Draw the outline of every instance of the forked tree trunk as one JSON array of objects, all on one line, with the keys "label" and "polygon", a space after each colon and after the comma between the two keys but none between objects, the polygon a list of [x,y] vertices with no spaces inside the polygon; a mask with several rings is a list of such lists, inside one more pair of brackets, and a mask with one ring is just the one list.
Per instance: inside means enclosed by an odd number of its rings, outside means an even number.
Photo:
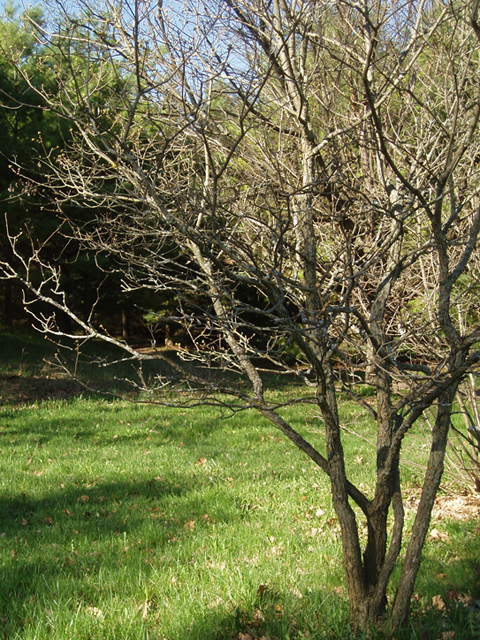
[{"label": "forked tree trunk", "polygon": [[404,561],[391,616],[389,626],[393,630],[402,626],[407,618],[410,602],[421,560],[422,551],[430,523],[432,510],[442,476],[453,402],[458,385],[453,385],[438,398],[438,406],[436,419],[432,433],[432,440],[428,464],[422,488],[422,492]]}]

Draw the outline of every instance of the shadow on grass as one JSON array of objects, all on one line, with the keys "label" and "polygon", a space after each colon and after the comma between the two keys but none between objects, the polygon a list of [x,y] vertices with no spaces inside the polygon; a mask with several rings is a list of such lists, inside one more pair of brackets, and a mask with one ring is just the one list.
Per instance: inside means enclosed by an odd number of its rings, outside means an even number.
[{"label": "shadow on grass", "polygon": [[[1,569],[0,622],[5,638],[13,637],[26,624],[24,610],[41,601],[44,610],[48,600],[60,600],[73,609],[95,607],[103,590],[108,590],[112,598],[126,586],[121,577],[127,564],[133,581],[141,573],[147,577],[170,563],[174,572],[176,567],[172,552],[176,545],[188,545],[193,532],[201,537],[211,533],[215,525],[234,526],[245,515],[239,510],[234,512],[219,505],[206,505],[197,491],[202,485],[202,478],[184,477],[179,473],[166,478],[158,477],[138,482],[133,479],[99,483],[91,487],[71,487],[49,492],[45,499],[32,499],[27,495],[0,499],[1,545],[8,548],[10,557]],[[347,603],[333,592],[311,590],[307,593],[277,590],[274,585],[254,585],[247,601],[232,603],[229,611],[215,603],[185,629],[177,629],[172,638],[198,640],[309,639],[332,638],[346,640],[350,637],[347,626]],[[456,547],[456,554],[442,563],[441,553],[426,553],[417,588],[423,599],[414,598],[408,629],[396,635],[397,640],[473,640],[480,637],[480,597],[479,550],[473,537],[475,523],[462,523],[462,531],[469,544]],[[153,639],[158,625],[156,599],[152,596],[148,606],[148,615],[138,623]],[[440,595],[442,599],[432,600],[434,595]],[[101,581],[107,573],[108,581]],[[121,639],[131,637],[124,633]]]},{"label": "shadow on grass", "polygon": [[[23,330],[17,333],[0,333],[0,403],[5,404],[18,405],[36,403],[52,399],[68,399],[77,397],[81,394],[87,397],[110,397],[121,394],[135,398],[139,391],[125,380],[140,381],[134,364],[123,360],[125,353],[118,348],[96,341],[89,342],[82,346],[82,354],[77,354],[75,343],[66,344],[64,348],[60,348],[33,331]],[[172,379],[173,373],[169,366],[160,360],[144,363],[142,374],[146,379],[161,375]],[[67,373],[75,371],[76,379]],[[168,353],[169,357],[176,358],[175,353]],[[117,364],[108,365],[107,363],[116,361]]]},{"label": "shadow on grass", "polygon": [[348,607],[346,601],[342,601],[335,592],[311,590],[306,595],[296,594],[290,591],[277,590],[262,584],[260,589],[252,593],[249,602],[239,603],[226,614],[221,611],[206,611],[203,617],[184,630],[179,629],[175,637],[202,640],[300,640],[308,638],[312,640],[353,640],[348,623]]},{"label": "shadow on grass", "polygon": [[478,543],[478,520],[471,520],[446,521],[436,524],[445,534],[448,530],[448,536],[443,540],[431,540],[426,543],[411,605],[410,628],[409,634],[399,635],[399,640],[413,637],[422,640],[461,640],[480,639],[480,547]]},{"label": "shadow on grass", "polygon": [[[129,356],[119,348],[100,341],[90,341],[83,345],[79,359],[74,342],[66,343],[65,349],[60,348],[32,329],[24,329],[14,332],[0,332],[0,403],[16,405],[33,403],[51,399],[69,399],[82,394],[86,396],[105,396],[124,395],[135,401],[140,389],[135,386],[145,380],[154,386],[158,375],[174,384],[179,382],[177,374],[161,357],[162,355],[183,366],[188,366],[179,358],[176,350],[160,350],[159,359],[142,362],[140,376],[138,363],[128,360]],[[207,384],[217,379],[232,386],[245,385],[245,378],[232,372],[218,372],[208,369],[196,369],[193,364],[188,367],[197,375],[204,377]],[[277,392],[297,386],[303,387],[303,383],[295,376],[272,372],[264,374],[266,387]],[[75,370],[81,385],[66,374],[67,369],[71,371]],[[55,364],[57,353],[65,365],[65,370]]]},{"label": "shadow on grass", "polygon": [[233,524],[245,515],[217,505],[210,509],[205,505],[197,491],[202,481],[191,477],[185,478],[179,475],[137,482],[133,479],[99,483],[91,487],[71,487],[49,492],[45,499],[33,499],[26,494],[0,499],[0,546],[4,560],[0,573],[0,620],[3,624],[4,637],[12,637],[24,624],[24,609],[39,601],[44,603],[50,599],[73,603],[94,604],[102,588],[112,592],[124,584],[126,566],[134,583],[140,571],[144,577],[154,573],[161,566],[173,562],[172,551],[176,545],[187,545],[190,537],[206,535],[217,524]]},{"label": "shadow on grass", "polygon": [[[199,444],[207,456],[213,456],[222,443],[208,438],[215,430],[225,428],[222,421],[199,420],[192,426],[189,415],[169,422],[162,411],[126,410],[119,405],[91,402],[45,405],[40,408],[6,409],[2,411],[0,447],[17,467],[14,484],[5,484],[0,502],[0,633],[6,638],[22,637],[29,624],[43,625],[39,638],[45,630],[47,614],[58,603],[71,618],[97,605],[106,595],[121,600],[134,611],[137,629],[152,627],[152,640],[156,629],[154,605],[145,622],[135,611],[142,603],[131,604],[137,598],[131,584],[158,580],[158,575],[178,571],[178,564],[187,569],[207,539],[233,528],[250,516],[242,501],[222,490],[226,481],[213,465],[210,470],[196,464]],[[117,447],[125,458],[131,453],[141,465],[144,459],[139,455],[147,446],[153,456],[141,469],[130,466],[123,476],[119,465],[116,478],[102,479],[102,475],[111,471],[105,466],[82,473],[81,454],[101,459]],[[217,614],[208,610],[198,623],[197,636],[179,631],[173,638],[213,638],[210,624]],[[163,455],[155,462],[155,449],[161,452],[165,442],[182,452],[178,466],[167,464]],[[218,629],[240,628],[240,602],[237,613],[222,614]],[[145,637],[119,629],[116,638]],[[74,473],[62,472],[64,451]],[[96,418],[101,421],[101,412],[105,413],[105,424],[96,425]]]}]

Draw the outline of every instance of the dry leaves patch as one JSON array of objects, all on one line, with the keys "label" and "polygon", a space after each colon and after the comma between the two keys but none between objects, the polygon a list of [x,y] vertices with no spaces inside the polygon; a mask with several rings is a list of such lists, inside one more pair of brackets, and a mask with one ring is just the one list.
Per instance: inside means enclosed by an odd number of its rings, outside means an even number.
[{"label": "dry leaves patch", "polygon": [[466,520],[480,518],[480,495],[472,494],[461,495],[449,494],[437,496],[434,507],[433,514],[434,520],[441,520],[445,519],[458,520]]},{"label": "dry leaves patch", "polygon": [[[432,513],[432,522],[444,520],[461,520],[480,519],[480,494],[467,493],[457,494],[452,491],[437,496]],[[416,511],[420,500],[421,490],[408,489],[406,493],[405,498],[405,505],[406,511]]]}]

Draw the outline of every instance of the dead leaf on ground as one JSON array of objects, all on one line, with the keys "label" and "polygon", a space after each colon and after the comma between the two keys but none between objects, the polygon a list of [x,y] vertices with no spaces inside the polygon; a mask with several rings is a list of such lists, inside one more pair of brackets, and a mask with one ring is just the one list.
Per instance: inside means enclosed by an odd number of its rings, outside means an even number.
[{"label": "dead leaf on ground", "polygon": [[435,528],[430,532],[428,539],[432,541],[441,540],[446,542],[451,543],[451,540],[448,532],[442,532]]},{"label": "dead leaf on ground", "polygon": [[432,606],[437,609],[441,611],[445,610],[446,609],[446,605],[441,595],[437,595],[432,598]]},{"label": "dead leaf on ground", "polygon": [[447,591],[447,596],[450,600],[454,600],[457,604],[461,604],[467,607],[474,606],[475,602],[472,596],[461,593],[452,589]]},{"label": "dead leaf on ground", "polygon": [[213,609],[219,606],[223,601],[223,599],[219,596],[217,596],[217,597],[206,605],[207,608],[209,609]]},{"label": "dead leaf on ground", "polygon": [[150,599],[146,599],[143,603],[138,606],[137,609],[140,613],[144,621],[147,620],[149,611],[150,611],[152,603]]},{"label": "dead leaf on ground", "polygon": [[185,523],[184,527],[190,529],[190,531],[193,531],[195,527],[195,520],[190,520]]},{"label": "dead leaf on ground", "polygon": [[[458,494],[448,489],[448,487],[443,487],[443,492],[437,496],[432,513],[432,520],[437,521],[446,520],[465,521],[477,518],[480,518],[480,495],[469,492]],[[405,506],[407,511],[416,511],[420,500],[421,492],[420,487],[408,487],[405,491]],[[480,524],[475,532],[480,532]]]},{"label": "dead leaf on ground", "polygon": [[433,515],[436,520],[448,519],[455,520],[467,520],[480,517],[480,496],[472,493],[468,493],[464,495],[458,495],[450,492],[436,497]]},{"label": "dead leaf on ground", "polygon": [[260,600],[263,600],[264,596],[268,590],[268,585],[264,584],[260,584],[257,590],[256,595]]},{"label": "dead leaf on ground", "polygon": [[325,524],[330,527],[334,527],[338,522],[338,521],[337,517],[331,517],[326,520]]}]

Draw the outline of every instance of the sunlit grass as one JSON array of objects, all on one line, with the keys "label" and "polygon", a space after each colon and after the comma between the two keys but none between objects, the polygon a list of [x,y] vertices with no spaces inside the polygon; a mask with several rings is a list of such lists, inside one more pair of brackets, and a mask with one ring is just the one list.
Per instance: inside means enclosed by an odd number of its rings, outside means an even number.
[{"label": "sunlit grass", "polygon": [[[224,418],[212,407],[181,410],[85,397],[69,401],[48,401],[27,406],[5,405],[0,411],[0,633],[5,639],[81,639],[238,640],[240,632],[254,639],[349,638],[348,611],[342,573],[339,527],[329,497],[328,478],[264,419],[249,411]],[[423,568],[419,577],[409,638],[436,638],[446,630],[455,630],[455,640],[474,639],[479,617],[450,597],[452,589],[465,596],[479,598],[477,521],[441,524],[450,537],[426,543]],[[349,475],[371,497],[374,475],[374,427],[366,410],[345,401],[341,407]],[[313,405],[284,409],[285,418],[323,452],[321,419]],[[421,464],[425,459],[425,437],[419,424],[414,444],[404,454],[410,463]],[[407,488],[416,486],[418,469],[407,464],[402,469]],[[445,601],[445,611],[431,606],[436,594]],[[410,524],[413,512],[406,512]]]},{"label": "sunlit grass", "polygon": [[[82,637],[87,628],[91,638],[122,637],[155,637],[212,637],[241,624],[267,625],[257,614],[259,585],[267,585],[261,601],[280,600],[282,609],[303,609],[303,600],[327,599],[331,608],[345,608],[332,587],[342,587],[337,526],[329,500],[325,500],[327,482],[318,470],[270,427],[249,412],[224,421],[211,409],[181,412],[141,406],[80,400],[69,403],[48,403],[30,408],[4,409],[1,414],[1,510],[0,552],[3,565],[1,619],[6,637],[57,637]],[[291,616],[278,612],[268,624],[280,630],[291,624]]]}]

